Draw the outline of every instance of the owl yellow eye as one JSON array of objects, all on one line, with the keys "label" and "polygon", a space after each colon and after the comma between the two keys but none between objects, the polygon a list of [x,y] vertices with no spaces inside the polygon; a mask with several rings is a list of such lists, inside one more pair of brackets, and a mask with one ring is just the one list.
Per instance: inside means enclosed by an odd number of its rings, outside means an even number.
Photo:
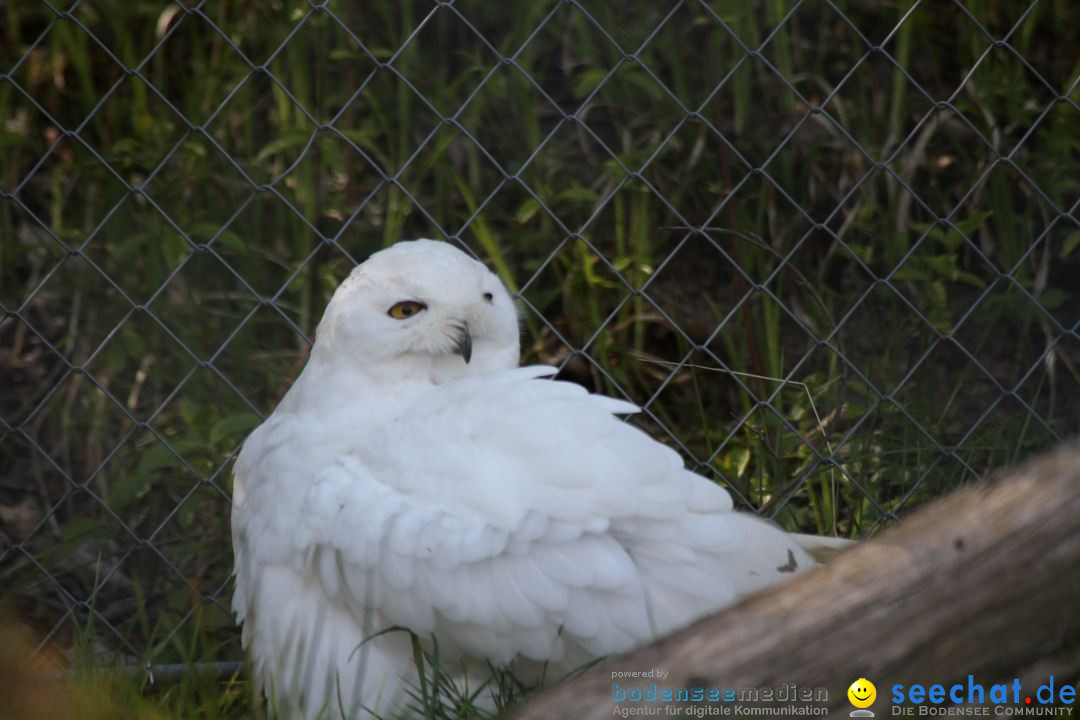
[{"label": "owl yellow eye", "polygon": [[413,316],[426,309],[426,305],[417,301],[404,301],[394,304],[388,311],[388,315],[393,318],[398,319],[406,319]]}]

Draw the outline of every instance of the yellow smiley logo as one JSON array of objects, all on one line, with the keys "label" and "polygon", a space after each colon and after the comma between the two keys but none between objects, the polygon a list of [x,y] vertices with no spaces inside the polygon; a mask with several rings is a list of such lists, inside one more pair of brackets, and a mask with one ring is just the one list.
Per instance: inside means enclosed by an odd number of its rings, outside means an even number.
[{"label": "yellow smiley logo", "polygon": [[860,678],[849,686],[847,694],[850,702],[857,708],[866,708],[873,704],[876,698],[876,688],[872,683],[864,678]]}]

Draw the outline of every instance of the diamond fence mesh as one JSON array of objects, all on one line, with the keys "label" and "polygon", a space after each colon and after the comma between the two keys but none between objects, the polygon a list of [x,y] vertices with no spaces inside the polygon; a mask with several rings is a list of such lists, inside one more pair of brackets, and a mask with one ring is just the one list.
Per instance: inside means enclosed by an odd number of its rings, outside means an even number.
[{"label": "diamond fence mesh", "polygon": [[354,264],[390,241],[423,236],[448,239],[493,266],[522,300],[526,360],[559,364],[565,377],[642,405],[637,421],[754,510],[800,530],[860,537],[958,484],[1077,432],[1080,421],[1080,130],[1076,9],[1069,1],[763,0],[443,2],[56,0],[0,4],[0,368],[0,577],[17,612],[61,648],[84,642],[138,662],[214,662],[241,657],[230,613],[229,466],[245,434],[267,414],[301,365],[325,300]]}]

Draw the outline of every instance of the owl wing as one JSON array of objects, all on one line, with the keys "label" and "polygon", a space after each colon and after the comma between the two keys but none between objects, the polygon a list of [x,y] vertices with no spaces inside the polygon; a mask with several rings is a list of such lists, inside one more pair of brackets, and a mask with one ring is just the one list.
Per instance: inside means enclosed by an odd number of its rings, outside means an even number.
[{"label": "owl wing", "polygon": [[441,651],[506,663],[518,658],[571,665],[580,660],[623,651],[692,621],[813,562],[792,538],[761,519],[733,511],[729,494],[713,483],[684,469],[679,455],[616,416],[638,411],[628,403],[590,394],[575,384],[540,379],[554,370],[534,366],[441,385],[350,453],[340,455],[320,470],[303,500],[302,520],[292,533],[292,551],[299,566],[313,568],[327,597],[342,599],[360,621],[436,636]]}]

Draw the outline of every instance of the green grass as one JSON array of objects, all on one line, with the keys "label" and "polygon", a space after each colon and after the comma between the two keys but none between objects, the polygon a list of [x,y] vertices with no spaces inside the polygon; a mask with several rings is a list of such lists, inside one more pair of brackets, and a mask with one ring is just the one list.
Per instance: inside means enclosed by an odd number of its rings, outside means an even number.
[{"label": "green grass", "polygon": [[[1000,49],[953,4],[905,1],[838,3],[855,27],[820,3],[805,3],[786,22],[790,1],[684,3],[642,48],[669,8],[643,0],[570,5],[538,1],[455,6],[511,65],[505,65],[453,12],[419,1],[326,4],[338,20],[297,0],[207,3],[200,18],[162,0],[87,0],[72,13],[120,62],[141,72],[129,77],[80,26],[35,2],[6,3],[0,11],[0,70],[19,86],[0,80],[0,368],[7,380],[0,391],[0,533],[20,549],[0,552],[0,580],[21,616],[61,648],[77,646],[96,608],[93,638],[122,664],[234,661],[242,656],[228,608],[231,554],[227,523],[229,458],[260,415],[270,411],[301,362],[324,303],[355,261],[400,238],[450,236],[487,261],[532,308],[523,314],[525,360],[561,363],[564,377],[645,405],[637,421],[750,506],[792,529],[850,536],[875,532],[916,506],[1077,431],[1080,343],[1073,328],[1080,316],[1080,232],[1076,219],[1080,60],[1068,52],[1078,13],[1066,0],[1038,2]],[[240,684],[181,683],[148,691],[166,712],[192,717],[247,716]],[[972,0],[964,5],[997,38],[1019,20],[1026,3]],[[232,45],[274,75],[252,73]],[[859,33],[893,56],[869,52]],[[993,164],[994,147],[1016,165]]]}]

